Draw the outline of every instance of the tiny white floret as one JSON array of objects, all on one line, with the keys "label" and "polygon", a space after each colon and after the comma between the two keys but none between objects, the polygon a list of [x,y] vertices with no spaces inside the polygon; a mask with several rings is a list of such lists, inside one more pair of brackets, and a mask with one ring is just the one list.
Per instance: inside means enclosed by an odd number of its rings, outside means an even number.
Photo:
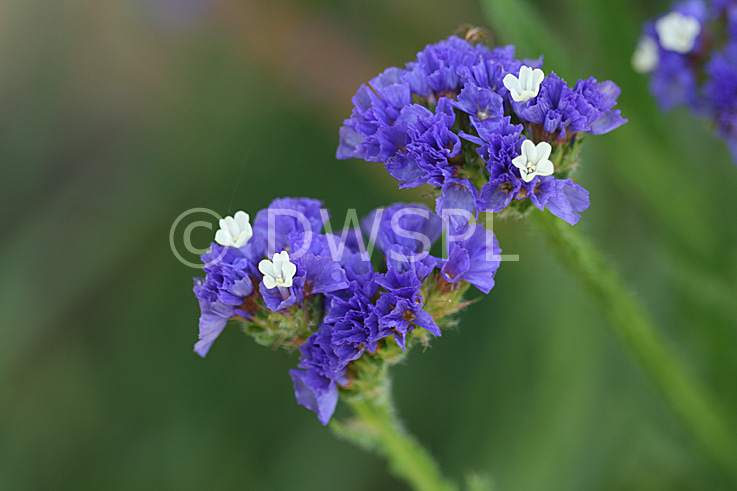
[{"label": "tiny white floret", "polygon": [[657,33],[662,47],[667,50],[685,54],[691,52],[698,36],[701,31],[701,23],[694,17],[685,15],[679,12],[671,12],[657,19],[655,25],[655,29]]},{"label": "tiny white floret", "polygon": [[526,140],[522,143],[521,154],[512,160],[512,164],[516,167],[520,169],[521,177],[526,182],[530,182],[536,175],[543,176],[553,175],[554,170],[553,164],[549,159],[552,149],[551,145],[546,142],[541,142],[536,145],[531,140]]},{"label": "tiny white floret", "polygon": [[268,289],[279,287],[287,288],[293,286],[293,278],[297,270],[296,265],[289,260],[289,255],[286,250],[279,253],[275,253],[272,260],[265,259],[261,261],[258,266],[259,270],[263,273],[263,280],[264,286]]},{"label": "tiny white floret", "polygon": [[651,37],[645,36],[639,40],[632,57],[631,62],[633,69],[639,73],[651,73],[657,66],[659,61],[658,48],[657,42]]},{"label": "tiny white floret", "polygon": [[215,240],[219,245],[238,248],[242,247],[249,241],[253,234],[252,228],[249,222],[250,218],[248,214],[243,211],[237,211],[233,217],[229,216],[223,219],[219,220],[220,229],[215,233]]},{"label": "tiny white floret", "polygon": [[519,74],[519,78],[510,73],[505,76],[503,80],[504,86],[509,90],[513,100],[516,102],[525,102],[532,98],[537,96],[539,92],[541,84],[544,78],[544,73],[540,68],[533,69],[527,66],[521,66]]}]

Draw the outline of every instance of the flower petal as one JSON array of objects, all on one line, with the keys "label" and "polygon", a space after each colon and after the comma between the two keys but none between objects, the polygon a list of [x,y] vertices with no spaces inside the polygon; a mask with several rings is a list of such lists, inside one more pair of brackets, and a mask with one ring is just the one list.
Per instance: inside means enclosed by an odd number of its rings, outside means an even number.
[{"label": "flower petal", "polygon": [[535,172],[536,175],[545,176],[552,175],[554,171],[553,163],[549,160],[545,159],[538,162]]},{"label": "flower petal", "polygon": [[258,267],[259,271],[266,276],[269,276],[275,279],[276,275],[276,270],[273,262],[266,259],[259,261]]},{"label": "flower petal", "polygon": [[551,153],[552,149],[551,145],[547,142],[539,142],[536,148],[537,158],[538,163],[544,160],[548,159]]},{"label": "flower petal", "polygon": [[228,246],[233,242],[227,231],[228,230],[220,229],[216,231],[215,237],[215,241],[219,244],[223,246]]}]

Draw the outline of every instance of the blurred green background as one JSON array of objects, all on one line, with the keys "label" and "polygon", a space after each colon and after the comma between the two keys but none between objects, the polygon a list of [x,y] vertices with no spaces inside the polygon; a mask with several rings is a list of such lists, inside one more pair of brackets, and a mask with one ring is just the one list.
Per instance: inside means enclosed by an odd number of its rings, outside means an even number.
[{"label": "blurred green background", "polygon": [[[324,200],[338,222],[349,207],[363,213],[390,202],[420,199],[420,193],[400,190],[379,164],[334,160],[338,130],[356,87],[388,66],[403,64],[425,45],[451,34],[464,22],[492,28],[498,41],[518,44],[520,56],[546,55],[545,67],[570,80],[591,75],[616,81],[623,89],[619,107],[631,123],[611,134],[587,140],[578,181],[591,191],[592,206],[579,224],[607,253],[660,324],[687,368],[714,391],[731,415],[737,411],[737,169],[707,125],[684,110],[662,115],[648,94],[646,79],[630,72],[629,58],[643,21],[668,8],[666,1],[534,2],[534,9],[496,0],[379,0],[372,2],[324,0],[70,0],[63,2],[0,1],[0,268],[0,489],[300,489],[343,490],[406,489],[389,474],[383,461],[333,437],[310,412],[295,403],[288,371],[297,358],[259,346],[230,326],[203,361],[193,353],[199,310],[190,286],[197,271],[181,265],[170,250],[169,230],[176,217],[192,207],[207,207],[225,215],[240,209],[254,212],[280,196],[310,196]],[[502,264],[493,293],[467,310],[459,328],[394,370],[396,399],[406,425],[433,452],[448,475],[459,480],[472,470],[491,475],[500,490],[673,490],[730,489],[729,482],[693,442],[609,330],[591,297],[523,223],[497,221],[495,231],[506,254],[520,254],[520,261]],[[194,236],[205,247],[207,236]]]}]

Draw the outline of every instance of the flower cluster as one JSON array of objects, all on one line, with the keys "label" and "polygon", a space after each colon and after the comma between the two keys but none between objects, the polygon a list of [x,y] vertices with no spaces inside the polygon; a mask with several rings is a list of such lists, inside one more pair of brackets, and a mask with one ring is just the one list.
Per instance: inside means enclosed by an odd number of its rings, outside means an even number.
[{"label": "flower cluster", "polygon": [[353,111],[340,130],[339,159],[355,158],[384,163],[386,169],[404,189],[427,184],[435,187],[437,214],[443,216],[448,209],[465,210],[465,218],[455,218],[456,225],[467,222],[482,212],[525,211],[532,204],[540,209],[547,209],[570,224],[575,224],[589,204],[588,192],[569,178],[577,160],[578,145],[584,135],[606,133],[627,122],[614,107],[620,90],[612,81],[598,82],[593,78],[579,80],[572,88],[554,72],[546,75],[542,69],[542,60],[517,60],[512,46],[489,48],[454,36],[424,48],[405,68],[390,68],[359,88],[353,99]]},{"label": "flower cluster", "polygon": [[[316,412],[321,422],[326,425],[335,410],[341,388],[346,390],[362,378],[359,359],[387,360],[401,354],[414,342],[428,343],[430,336],[440,336],[444,321],[462,307],[462,295],[467,285],[473,285],[486,294],[492,289],[501,253],[493,233],[473,224],[459,228],[446,221],[444,254],[441,258],[430,254],[430,249],[443,232],[443,220],[423,205],[397,204],[373,211],[360,224],[336,234],[321,232],[329,217],[317,200],[284,198],[276,200],[257,214],[252,228],[247,213],[240,212],[223,220],[209,251],[203,257],[205,278],[196,278],[194,290],[201,306],[200,335],[194,351],[204,357],[230,318],[240,320],[245,331],[261,343],[300,350],[301,356],[298,368],[291,371],[297,402]],[[380,251],[383,259],[379,268],[373,266],[369,253],[374,247]]]},{"label": "flower cluster", "polygon": [[696,114],[706,117],[715,123],[719,135],[727,141],[733,157],[737,162],[737,0],[690,0],[674,5],[672,10],[645,24],[643,31],[632,58],[632,66],[637,72],[650,74],[650,90],[660,106],[664,111],[680,105],[689,106]]},{"label": "flower cluster", "polygon": [[[246,212],[222,220],[210,250],[202,258],[206,277],[195,279],[195,293],[201,306],[200,337],[194,350],[203,357],[231,318],[240,321],[245,332],[263,344],[300,351],[300,363],[290,373],[298,403],[316,412],[321,423],[328,424],[342,392],[363,395],[375,389],[386,367],[398,361],[412,344],[426,344],[452,323],[452,316],[466,305],[462,296],[471,284],[485,294],[492,290],[501,252],[493,233],[477,222],[480,212],[523,214],[533,206],[547,210],[573,225],[589,205],[588,192],[569,178],[577,162],[578,148],[585,134],[603,134],[627,122],[614,107],[620,90],[613,82],[598,82],[593,78],[578,81],[572,88],[556,74],[542,71],[542,60],[516,60],[513,46],[492,48],[455,37],[428,46],[403,68],[390,68],[359,89],[353,100],[355,108],[341,129],[337,158],[358,158],[382,163],[403,188],[431,185],[436,199],[435,213],[422,205],[397,204],[376,210],[339,233],[324,232],[330,218],[318,200],[281,198],[256,214],[252,228]],[[429,253],[442,234],[441,255]],[[381,261],[371,262],[372,250],[380,251]]]},{"label": "flower cluster", "polygon": [[[251,228],[249,215],[241,211],[220,221],[220,227],[208,252],[202,256],[206,278],[195,278],[194,291],[200,303],[199,339],[194,350],[202,356],[206,355],[214,341],[224,329],[228,319],[238,318],[259,326],[267,342],[289,333],[291,338],[301,333],[290,331],[291,327],[264,317],[263,311],[280,312],[311,308],[307,304],[315,294],[332,292],[348,286],[343,269],[331,259],[330,252],[321,248],[325,236],[318,236],[318,240],[306,240],[322,228],[321,201],[303,198],[298,199],[286,198],[274,200],[268,209],[259,211]],[[287,250],[292,250],[296,253],[290,256]]]}]

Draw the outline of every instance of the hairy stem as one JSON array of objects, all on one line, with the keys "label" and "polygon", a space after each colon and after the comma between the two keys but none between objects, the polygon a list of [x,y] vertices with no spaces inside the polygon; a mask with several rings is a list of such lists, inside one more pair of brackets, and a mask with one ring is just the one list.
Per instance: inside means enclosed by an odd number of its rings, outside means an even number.
[{"label": "hairy stem", "polygon": [[687,371],[685,363],[677,358],[669,348],[665,339],[655,326],[654,322],[594,244],[585,238],[579,231],[548,212],[535,211],[529,215],[529,220],[540,234],[544,236],[561,261],[579,277],[598,301],[609,318],[611,327],[624,345],[632,354],[652,380],[674,412],[704,449],[737,481],[737,434],[714,396]]},{"label": "hairy stem", "polygon": [[441,491],[454,490],[458,487],[443,476],[438,465],[426,449],[411,435],[406,431],[396,416],[390,396],[389,384],[385,381],[380,389],[370,395],[364,394],[351,397],[347,400],[354,413],[355,420],[346,424],[340,423],[331,423],[331,427],[339,437],[346,439],[368,450],[378,452],[387,459],[393,473],[406,481],[417,491]]}]

